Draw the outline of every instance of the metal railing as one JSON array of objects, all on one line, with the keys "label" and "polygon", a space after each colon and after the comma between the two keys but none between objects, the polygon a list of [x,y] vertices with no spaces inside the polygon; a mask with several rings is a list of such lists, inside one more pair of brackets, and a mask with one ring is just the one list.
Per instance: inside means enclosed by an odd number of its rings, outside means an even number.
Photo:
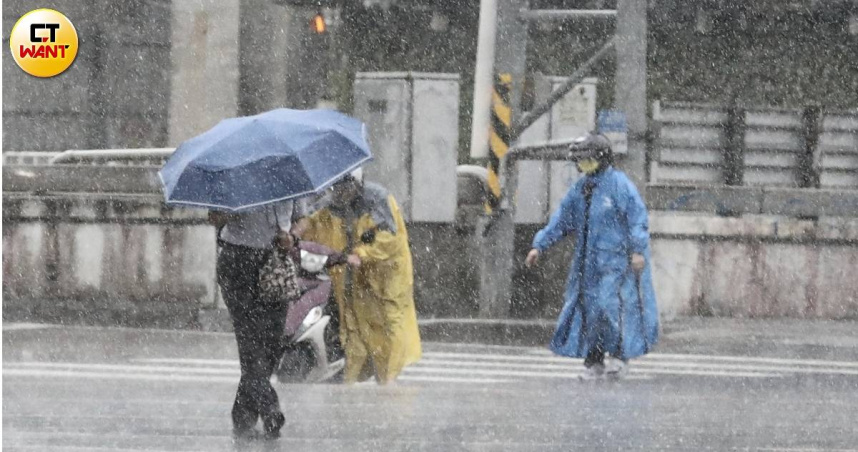
[{"label": "metal railing", "polygon": [[670,102],[655,102],[653,109],[653,129],[651,182],[660,183],[720,184],[739,186],[858,189],[858,111],[827,111],[815,106],[800,109],[766,108],[747,106],[731,106]]},{"label": "metal railing", "polygon": [[68,150],[54,156],[48,163],[52,164],[104,165],[113,166],[119,165],[138,166],[162,166],[175,150],[175,148],[143,148],[139,149],[115,149],[93,150]]},{"label": "metal railing", "polygon": [[56,197],[71,193],[90,198],[141,198],[155,201],[163,198],[157,173],[175,149],[171,148],[146,148],[139,149],[71,150],[57,153],[19,152],[3,152],[3,167],[2,176],[4,196],[39,196]]}]

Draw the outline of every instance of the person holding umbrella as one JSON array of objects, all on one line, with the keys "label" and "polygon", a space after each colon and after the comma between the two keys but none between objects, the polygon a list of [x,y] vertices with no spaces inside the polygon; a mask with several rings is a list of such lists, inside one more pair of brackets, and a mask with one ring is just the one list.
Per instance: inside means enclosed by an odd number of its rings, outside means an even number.
[{"label": "person holding umbrella", "polygon": [[[257,437],[255,426],[261,420],[265,438],[277,438],[286,421],[270,379],[281,353],[285,313],[289,301],[286,295],[298,289],[289,283],[289,259],[283,257],[297,239],[290,232],[294,211],[293,200],[321,192],[371,158],[364,125],[357,120],[333,111],[279,109],[253,116],[225,119],[210,130],[181,144],[159,173],[167,205],[210,209],[209,219],[217,228],[217,237],[220,250],[217,265],[217,279],[232,320],[237,344],[241,374],[232,411],[233,433],[239,438]],[[272,298],[271,290],[280,295]]]},{"label": "person holding umbrella", "polygon": [[652,282],[647,210],[639,192],[625,174],[613,167],[613,155],[609,140],[602,135],[591,134],[576,140],[569,151],[580,156],[576,166],[584,175],[567,193],[558,209],[553,213],[547,226],[537,233],[525,261],[528,267],[535,266],[546,250],[567,235],[574,234],[576,247],[565,293],[565,301],[549,348],[558,355],[584,359],[585,378],[619,377],[627,371],[628,360],[650,352],[658,339],[658,315]]},{"label": "person holding umbrella", "polygon": [[413,295],[413,269],[406,228],[395,199],[382,187],[376,184],[363,182],[361,171],[356,171],[334,185],[328,204],[298,223],[295,233],[303,238],[322,244],[347,255],[349,267],[332,269],[331,276],[340,313],[340,337],[346,357],[344,383],[353,383],[374,377],[380,385],[393,383],[404,367],[419,360],[421,356],[421,347]]},{"label": "person holding umbrella", "polygon": [[288,300],[267,301],[261,299],[258,282],[261,270],[276,246],[285,252],[292,248],[294,240],[290,232],[293,213],[293,201],[283,201],[279,203],[236,214],[210,213],[208,217],[218,230],[219,253],[217,263],[217,279],[225,303],[232,319],[239,355],[241,377],[232,410],[234,433],[237,437],[248,437],[257,436],[254,428],[258,419],[262,420],[264,435],[268,438],[277,438],[286,418],[280,409],[278,395],[269,381],[282,351],[282,339]]}]

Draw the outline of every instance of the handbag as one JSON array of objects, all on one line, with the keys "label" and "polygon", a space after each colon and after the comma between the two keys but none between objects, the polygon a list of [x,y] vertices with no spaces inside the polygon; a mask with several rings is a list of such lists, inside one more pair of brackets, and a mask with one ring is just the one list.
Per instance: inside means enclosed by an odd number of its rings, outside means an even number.
[{"label": "handbag", "polygon": [[259,296],[262,301],[269,304],[288,303],[299,298],[301,294],[298,279],[296,264],[288,252],[275,245],[259,272]]},{"label": "handbag", "polygon": [[[289,252],[277,245],[275,237],[272,249],[260,270],[258,281],[259,299],[268,304],[288,303],[299,298],[301,294],[298,278],[297,267]],[[276,208],[274,211],[276,219]]]}]

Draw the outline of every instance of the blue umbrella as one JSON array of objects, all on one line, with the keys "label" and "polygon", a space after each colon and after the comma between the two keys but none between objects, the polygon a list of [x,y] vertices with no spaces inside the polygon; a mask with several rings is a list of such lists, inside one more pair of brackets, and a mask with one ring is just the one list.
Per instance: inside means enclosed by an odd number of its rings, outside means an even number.
[{"label": "blue umbrella", "polygon": [[331,110],[300,110],[278,109],[257,115],[223,120],[210,130],[181,144],[159,172],[167,204],[180,206],[199,207],[235,212],[275,202],[301,197],[324,189],[372,158],[366,139],[365,127],[360,121]]}]

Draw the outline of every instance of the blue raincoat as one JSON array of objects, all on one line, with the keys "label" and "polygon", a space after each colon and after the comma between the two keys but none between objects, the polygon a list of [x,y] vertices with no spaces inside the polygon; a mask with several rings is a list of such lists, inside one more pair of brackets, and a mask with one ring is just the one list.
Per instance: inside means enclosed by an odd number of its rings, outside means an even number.
[{"label": "blue raincoat", "polygon": [[[567,193],[558,210],[554,212],[547,226],[536,234],[532,246],[542,252],[567,235],[574,234],[576,239],[575,255],[568,279],[564,303],[550,347],[554,353],[565,356],[583,358],[598,344],[607,353],[621,359],[629,359],[649,353],[658,338],[658,315],[655,295],[652,283],[647,210],[636,188],[624,173],[609,167],[602,172],[582,178]],[[630,256],[634,253],[642,254],[646,259],[646,267],[639,276],[630,267]]]}]

